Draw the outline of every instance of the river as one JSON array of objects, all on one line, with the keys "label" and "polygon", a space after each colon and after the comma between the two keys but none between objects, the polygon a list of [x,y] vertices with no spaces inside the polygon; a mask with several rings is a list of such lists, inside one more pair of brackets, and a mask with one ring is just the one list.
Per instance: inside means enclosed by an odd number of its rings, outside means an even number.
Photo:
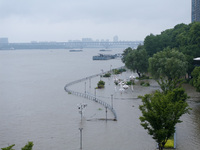
[{"label": "river", "polygon": [[[113,84],[113,77],[109,78],[101,78],[106,82],[105,89],[95,90],[99,77],[69,87],[76,91],[84,92],[85,91],[89,94],[94,94],[96,91],[96,96],[110,104],[111,102],[111,95],[113,95],[113,106],[117,114],[118,121],[107,121],[98,120],[98,118],[106,118],[105,108],[95,102],[69,94],[64,91],[64,87],[67,83],[95,74],[101,73],[102,69],[106,71],[123,65],[120,59],[116,59],[104,61],[93,61],[91,56],[99,54],[99,49],[83,49],[83,52],[69,52],[69,50],[10,50],[0,51],[0,144],[0,148],[5,147],[11,144],[16,144],[14,149],[19,150],[29,141],[33,141],[34,145],[33,150],[51,150],[55,149],[62,150],[78,150],[80,147],[80,133],[79,128],[83,128],[82,133],[82,149],[89,150],[154,150],[156,146],[155,142],[142,127],[138,118],[142,114],[138,108],[142,101],[136,96],[152,92],[158,88],[157,84],[152,80],[150,80],[151,87],[142,87],[138,85],[133,87],[133,92],[130,88],[121,94],[118,87]],[[200,148],[200,94],[196,92],[191,86],[185,86],[191,98],[187,101],[192,109],[190,114],[182,115],[183,122],[177,125],[177,150],[195,150]],[[78,103],[87,103],[82,120],[77,107]],[[126,79],[131,75],[131,71],[117,76],[119,78]],[[122,49],[116,49],[105,53],[122,53]],[[108,111],[108,118],[113,118],[113,114]]]}]

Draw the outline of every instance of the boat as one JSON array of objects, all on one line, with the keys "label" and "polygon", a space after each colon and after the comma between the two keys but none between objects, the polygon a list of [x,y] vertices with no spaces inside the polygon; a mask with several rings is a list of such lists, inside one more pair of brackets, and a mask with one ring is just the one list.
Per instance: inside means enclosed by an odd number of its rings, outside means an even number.
[{"label": "boat", "polygon": [[69,50],[69,52],[82,52],[84,50]]},{"label": "boat", "polygon": [[116,55],[106,54],[100,54],[96,56],[93,56],[93,60],[104,60],[115,59],[116,57]]},{"label": "boat", "polygon": [[109,50],[102,49],[100,50],[98,51],[111,51],[113,50]]}]

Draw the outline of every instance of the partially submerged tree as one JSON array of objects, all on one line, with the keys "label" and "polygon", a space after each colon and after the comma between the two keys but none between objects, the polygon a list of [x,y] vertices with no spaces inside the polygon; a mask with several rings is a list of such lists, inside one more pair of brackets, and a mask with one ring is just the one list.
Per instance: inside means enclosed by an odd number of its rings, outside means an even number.
[{"label": "partially submerged tree", "polygon": [[200,92],[200,67],[195,67],[195,68],[191,74],[192,75],[192,79],[191,82],[194,87],[195,87],[198,92]]},{"label": "partially submerged tree", "polygon": [[14,144],[7,147],[3,148],[0,149],[3,150],[13,150],[15,149],[11,149],[16,145]]},{"label": "partially submerged tree", "polygon": [[183,80],[182,79],[178,79],[176,78],[172,80],[165,79],[162,77],[161,76],[159,80],[157,80],[157,81],[161,89],[164,94],[167,94],[167,92],[173,90],[173,89],[182,87]]},{"label": "partially submerged tree", "polygon": [[121,59],[124,64],[126,62],[126,58],[128,54],[132,51],[133,51],[133,49],[129,47],[125,49],[122,54],[122,58]]},{"label": "partially submerged tree", "polygon": [[166,77],[170,80],[176,79],[177,78],[184,77],[186,74],[187,69],[188,65],[184,54],[174,49],[166,48],[166,49],[153,55],[153,57],[149,58],[149,70],[153,77],[154,76],[156,78],[162,77]]},{"label": "partially submerged tree", "polygon": [[100,80],[97,85],[98,88],[104,88],[105,84],[105,82],[101,80]]},{"label": "partially submerged tree", "polygon": [[34,146],[33,142],[29,142],[20,150],[32,150],[33,144]]},{"label": "partially submerged tree", "polygon": [[146,52],[145,49],[136,49],[138,50],[133,50],[131,51],[127,54],[124,63],[125,61],[125,66],[132,71],[136,71],[139,77],[141,77],[142,74],[147,72],[148,68],[148,57]]},{"label": "partially submerged tree", "polygon": [[[25,146],[20,149],[23,150],[32,150],[34,144],[32,143],[34,142],[28,142]],[[3,148],[0,149],[5,150],[13,150],[15,149],[11,149],[16,145],[14,144],[7,147]]]},{"label": "partially submerged tree", "polygon": [[159,149],[159,150],[163,149],[165,144],[170,137],[175,133],[175,126],[176,124],[181,122],[180,117],[184,114],[189,112],[189,108],[187,103],[185,101],[187,97],[187,95],[184,91],[183,89],[179,88],[178,92],[176,89],[168,92],[165,94],[159,91],[157,91],[153,94],[146,94],[145,96],[141,97],[142,99],[143,105],[140,105],[139,107],[142,113],[142,114],[141,118],[140,116],[141,124],[156,141],[158,143]]}]

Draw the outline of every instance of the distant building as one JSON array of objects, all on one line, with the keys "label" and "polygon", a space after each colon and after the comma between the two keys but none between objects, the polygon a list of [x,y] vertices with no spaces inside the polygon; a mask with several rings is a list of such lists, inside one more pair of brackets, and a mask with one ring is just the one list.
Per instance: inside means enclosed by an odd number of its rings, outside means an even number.
[{"label": "distant building", "polygon": [[0,44],[8,44],[8,38],[0,38]]},{"label": "distant building", "polygon": [[192,22],[200,22],[200,0],[192,0],[192,9],[191,18]]},{"label": "distant building", "polygon": [[82,42],[93,42],[92,38],[82,38]]},{"label": "distant building", "polygon": [[118,42],[118,36],[114,36],[113,38],[113,42]]}]

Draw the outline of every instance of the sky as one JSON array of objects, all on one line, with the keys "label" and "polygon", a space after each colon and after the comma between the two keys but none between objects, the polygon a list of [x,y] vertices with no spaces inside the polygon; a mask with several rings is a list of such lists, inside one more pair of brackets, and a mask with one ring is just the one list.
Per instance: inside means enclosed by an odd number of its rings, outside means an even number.
[{"label": "sky", "polygon": [[108,39],[112,41],[114,36],[118,36],[119,40],[124,41],[143,41],[145,37],[151,33],[155,35],[159,34],[164,30],[172,28],[176,25],[182,23],[187,24],[191,23],[191,0],[0,0],[0,37],[7,37],[10,43],[38,41],[42,42],[47,41],[67,42],[69,40],[80,40],[83,38],[91,38],[94,40]]}]

